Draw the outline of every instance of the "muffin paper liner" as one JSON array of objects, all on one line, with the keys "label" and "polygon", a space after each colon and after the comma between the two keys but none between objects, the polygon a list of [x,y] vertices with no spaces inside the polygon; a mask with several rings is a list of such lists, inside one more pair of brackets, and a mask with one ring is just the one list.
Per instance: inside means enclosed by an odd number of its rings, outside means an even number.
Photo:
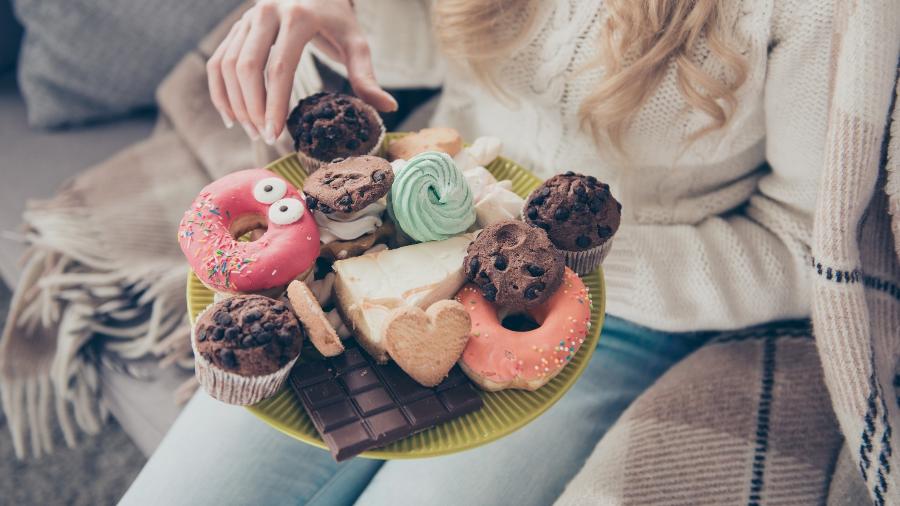
[{"label": "muffin paper liner", "polygon": [[589,274],[598,268],[606,257],[611,249],[613,238],[609,238],[606,242],[599,246],[583,251],[573,251],[561,250],[565,258],[565,264],[579,275],[581,276]]},{"label": "muffin paper liner", "polygon": [[[243,376],[239,374],[223,370],[202,357],[197,348],[195,325],[191,331],[191,345],[195,359],[195,375],[199,383],[210,396],[222,402],[235,405],[249,405],[257,403],[276,394],[281,388],[298,358],[299,354],[275,372],[262,376]],[[215,304],[211,304],[199,314],[195,320],[197,322]]]},{"label": "muffin paper liner", "polygon": [[[298,150],[296,154],[298,159],[308,175],[310,175],[320,168],[324,164],[330,163],[331,160],[323,161],[312,157]],[[382,146],[386,133],[385,127],[379,116],[380,133],[378,139],[371,150],[363,155],[353,155],[356,156],[364,156],[369,155],[377,157]]]}]

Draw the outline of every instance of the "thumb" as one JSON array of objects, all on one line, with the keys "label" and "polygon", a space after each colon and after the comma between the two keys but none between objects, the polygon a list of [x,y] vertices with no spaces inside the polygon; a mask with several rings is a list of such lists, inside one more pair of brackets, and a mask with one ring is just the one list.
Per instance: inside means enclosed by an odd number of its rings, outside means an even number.
[{"label": "thumb", "polygon": [[380,87],[375,78],[368,43],[362,38],[353,38],[345,44],[344,51],[349,82],[355,93],[358,97],[382,112],[391,112],[397,110],[398,105],[395,99]]}]

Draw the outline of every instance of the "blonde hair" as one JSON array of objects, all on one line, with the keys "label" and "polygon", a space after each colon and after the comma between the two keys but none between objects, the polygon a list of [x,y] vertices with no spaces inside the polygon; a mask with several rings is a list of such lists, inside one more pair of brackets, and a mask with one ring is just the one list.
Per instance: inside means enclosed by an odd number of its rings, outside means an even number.
[{"label": "blonde hair", "polygon": [[[735,93],[746,78],[746,63],[741,54],[731,48],[722,28],[718,0],[605,0],[607,15],[600,37],[598,61],[591,63],[604,67],[604,78],[580,105],[579,118],[598,144],[606,140],[621,149],[623,136],[638,110],[658,88],[670,65],[675,65],[677,87],[689,106],[705,113],[711,118],[710,124],[691,135],[692,140],[725,125],[736,104]],[[540,0],[442,0],[435,3],[434,20],[439,42],[447,55],[469,65],[476,75],[496,91],[500,91],[494,81],[491,70],[523,41],[535,23]],[[725,67],[726,77],[710,75],[695,59],[699,43],[703,37],[711,55]]]}]

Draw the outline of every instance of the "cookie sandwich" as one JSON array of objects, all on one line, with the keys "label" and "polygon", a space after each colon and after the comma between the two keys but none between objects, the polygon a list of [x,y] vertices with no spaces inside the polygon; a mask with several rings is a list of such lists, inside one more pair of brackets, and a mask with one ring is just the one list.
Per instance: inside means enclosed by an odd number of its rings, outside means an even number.
[{"label": "cookie sandwich", "polygon": [[347,158],[326,164],[307,178],[303,187],[307,204],[318,226],[321,247],[320,256],[330,260],[342,259],[356,256],[377,244],[387,242],[394,234],[393,224],[385,218],[386,202],[385,198],[395,180],[391,164],[382,158],[368,155]]}]

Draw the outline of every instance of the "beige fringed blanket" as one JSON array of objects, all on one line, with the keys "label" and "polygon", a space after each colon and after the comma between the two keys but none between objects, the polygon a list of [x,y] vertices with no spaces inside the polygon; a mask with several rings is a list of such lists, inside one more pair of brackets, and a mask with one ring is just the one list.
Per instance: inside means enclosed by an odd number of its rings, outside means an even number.
[{"label": "beige fringed blanket", "polygon": [[[217,29],[173,70],[157,91],[161,120],[152,136],[69,182],[54,199],[31,202],[24,216],[26,238],[30,246],[24,258],[23,271],[0,342],[0,393],[18,455],[41,454],[51,450],[49,420],[57,418],[68,445],[75,444],[76,429],[97,433],[106,414],[98,393],[98,361],[128,370],[131,360],[149,356],[159,357],[162,363],[192,367],[185,311],[185,277],[188,269],[175,239],[178,221],[201,187],[213,178],[275,158],[276,153],[253,145],[239,129],[226,130],[206,94],[205,60],[224,35]],[[234,17],[221,23],[223,28],[233,23]]]},{"label": "beige fringed blanket", "polygon": [[[683,504],[846,503],[868,497],[878,504],[900,503],[900,455],[895,438],[900,419],[895,377],[900,356],[900,115],[891,98],[897,93],[898,11],[890,2],[847,2],[833,38],[831,115],[828,126],[829,146],[820,189],[809,269],[814,311],[811,322],[780,323],[721,335],[672,369],[634,403],[600,443],[559,501],[566,504],[673,503]],[[154,136],[75,178],[52,200],[32,203],[24,217],[30,247],[0,344],[0,393],[19,456],[50,451],[49,420],[57,418],[70,445],[75,442],[76,428],[96,433],[106,413],[98,393],[97,365],[101,360],[128,369],[130,360],[149,356],[191,367],[184,297],[186,267],[174,236],[180,216],[201,186],[212,178],[274,158],[278,153],[250,145],[241,131],[224,129],[207,96],[204,62],[233,20],[227,20],[163,82],[158,95],[162,120]]]}]

